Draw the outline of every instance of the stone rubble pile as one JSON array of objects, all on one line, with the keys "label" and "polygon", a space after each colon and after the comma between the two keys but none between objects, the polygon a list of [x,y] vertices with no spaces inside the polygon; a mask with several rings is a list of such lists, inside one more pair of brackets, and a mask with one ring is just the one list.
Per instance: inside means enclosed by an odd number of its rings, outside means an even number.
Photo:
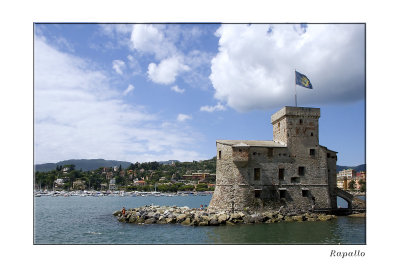
[{"label": "stone rubble pile", "polygon": [[229,212],[223,212],[213,213],[206,210],[186,207],[166,206],[158,206],[148,205],[142,207],[126,210],[125,215],[122,215],[122,210],[115,211],[113,215],[117,217],[118,221],[127,223],[142,224],[178,224],[194,226],[208,226],[229,225],[242,224],[265,223],[272,223],[284,221],[288,222],[297,221],[327,221],[336,218],[336,215],[318,214],[314,213],[294,214],[283,214],[277,211],[273,212],[252,213],[238,212],[231,213]]}]

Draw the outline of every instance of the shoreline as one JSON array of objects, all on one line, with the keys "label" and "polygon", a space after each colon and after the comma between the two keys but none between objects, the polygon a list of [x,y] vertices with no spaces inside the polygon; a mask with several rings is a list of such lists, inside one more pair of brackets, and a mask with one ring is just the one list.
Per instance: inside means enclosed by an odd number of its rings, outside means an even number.
[{"label": "shoreline", "polygon": [[34,197],[49,197],[47,196],[56,197],[60,196],[65,197],[75,196],[86,197],[90,196],[94,197],[111,196],[143,197],[150,196],[154,196],[158,197],[163,196],[171,197],[178,196],[182,196],[197,195],[195,196],[204,195],[212,195],[214,191],[198,191],[200,192],[192,191],[165,192],[151,191],[152,192],[141,191],[97,191],[93,190],[89,191],[84,190],[84,191],[34,191]]}]

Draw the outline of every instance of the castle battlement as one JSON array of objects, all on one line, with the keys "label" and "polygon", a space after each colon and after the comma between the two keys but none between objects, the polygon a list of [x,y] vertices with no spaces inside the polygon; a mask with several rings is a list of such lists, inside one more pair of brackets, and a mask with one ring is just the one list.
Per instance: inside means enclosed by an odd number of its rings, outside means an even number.
[{"label": "castle battlement", "polygon": [[271,123],[273,124],[280,120],[285,116],[309,117],[319,118],[320,116],[320,108],[299,107],[284,106],[281,110],[280,110],[275,113],[271,116]]}]

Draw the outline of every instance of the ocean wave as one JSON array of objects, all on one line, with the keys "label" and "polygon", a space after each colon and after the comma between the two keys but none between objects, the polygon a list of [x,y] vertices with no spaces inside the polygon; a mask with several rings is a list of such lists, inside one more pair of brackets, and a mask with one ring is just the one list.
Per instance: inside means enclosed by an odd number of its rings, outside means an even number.
[{"label": "ocean wave", "polygon": [[90,231],[85,233],[87,234],[100,235],[103,233],[97,232],[92,232]]}]

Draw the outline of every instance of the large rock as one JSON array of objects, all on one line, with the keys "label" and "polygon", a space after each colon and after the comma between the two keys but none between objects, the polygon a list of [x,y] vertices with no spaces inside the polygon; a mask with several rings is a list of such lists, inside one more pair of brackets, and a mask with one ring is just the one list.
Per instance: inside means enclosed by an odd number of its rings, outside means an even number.
[{"label": "large rock", "polygon": [[203,215],[204,216],[200,216],[200,221],[202,222],[206,222],[207,224],[207,226],[210,220],[211,219],[207,216]]},{"label": "large rock", "polygon": [[294,220],[292,216],[285,216],[284,219],[284,221],[289,222],[295,221]]},{"label": "large rock", "polygon": [[317,218],[318,221],[327,221],[332,219],[333,218],[332,215],[323,214],[319,214]]},{"label": "large rock", "polygon": [[328,220],[336,219],[337,217],[334,215],[328,215]]},{"label": "large rock", "polygon": [[168,217],[166,220],[166,223],[171,224],[176,223],[176,218],[172,217]]},{"label": "large rock", "polygon": [[153,218],[155,214],[154,212],[148,212],[146,215],[146,219],[151,218]]},{"label": "large rock", "polygon": [[176,217],[176,222],[179,223],[183,222],[186,218],[187,216],[187,214],[181,214]]},{"label": "large rock", "polygon": [[191,220],[190,217],[188,217],[183,221],[180,223],[183,225],[190,225],[191,224]]},{"label": "large rock", "polygon": [[209,225],[214,226],[218,226],[219,224],[218,220],[215,218],[214,218],[209,221]]},{"label": "large rock", "polygon": [[273,213],[269,212],[265,212],[261,214],[262,218],[262,221],[268,221],[268,220],[273,218]]},{"label": "large rock", "polygon": [[153,217],[147,219],[143,222],[146,224],[152,224],[156,223],[156,219]]},{"label": "large rock", "polygon": [[131,216],[130,216],[128,221],[130,222],[128,223],[136,223],[138,218],[139,217],[135,214],[131,214]]},{"label": "large rock", "polygon": [[234,213],[230,215],[230,219],[228,220],[232,221],[237,220],[242,218],[242,216],[238,213]]},{"label": "large rock", "polygon": [[251,215],[252,219],[253,221],[254,219],[254,223],[259,223],[263,221],[263,218],[261,214],[253,214]]},{"label": "large rock", "polygon": [[295,215],[297,216],[292,216],[292,219],[296,221],[300,221],[298,222],[304,221],[303,218],[303,216],[301,215]]},{"label": "large rock", "polygon": [[126,217],[123,216],[119,216],[118,219],[118,221],[122,222],[126,222]]},{"label": "large rock", "polygon": [[249,224],[255,223],[255,217],[254,217],[250,215],[245,215],[243,219],[244,223]]},{"label": "large rock", "polygon": [[121,210],[118,210],[114,212],[113,215],[114,216],[118,216],[122,214]]},{"label": "large rock", "polygon": [[229,218],[229,216],[225,214],[221,214],[223,215],[219,215],[217,220],[219,220],[217,221],[221,224],[226,222]]},{"label": "large rock", "polygon": [[167,219],[165,218],[161,218],[156,222],[159,224],[167,224]]},{"label": "large rock", "polygon": [[144,217],[138,216],[137,219],[137,223],[139,224],[143,224],[145,221]]},{"label": "large rock", "polygon": [[200,218],[198,217],[196,217],[192,219],[191,224],[191,225],[198,226],[200,222]]}]

